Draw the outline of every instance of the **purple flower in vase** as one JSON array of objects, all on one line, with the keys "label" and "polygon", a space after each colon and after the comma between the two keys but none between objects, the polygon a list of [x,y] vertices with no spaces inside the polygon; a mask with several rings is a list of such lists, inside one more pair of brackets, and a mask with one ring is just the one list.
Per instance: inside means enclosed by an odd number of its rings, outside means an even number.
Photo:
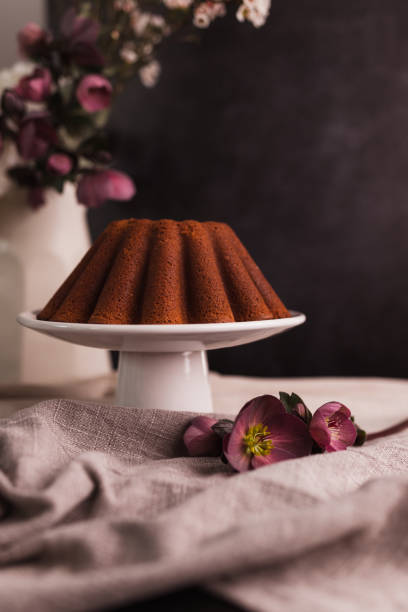
[{"label": "purple flower in vase", "polygon": [[50,146],[57,144],[57,134],[51,122],[49,114],[45,112],[29,114],[22,120],[17,138],[17,144],[18,150],[22,158],[26,160],[37,159],[44,156],[47,152]]},{"label": "purple flower in vase", "polygon": [[24,57],[28,57],[35,56],[43,51],[43,50],[50,40],[50,35],[44,29],[34,22],[30,22],[19,31],[17,35],[20,53]]},{"label": "purple flower in vase", "polygon": [[6,89],[3,93],[1,100],[1,105],[4,115],[13,119],[14,120],[19,120],[23,115],[25,111],[25,107],[24,102],[20,97],[15,91],[10,89]]},{"label": "purple flower in vase", "polygon": [[312,446],[312,441],[306,425],[299,417],[287,414],[281,401],[275,397],[267,395],[257,397],[245,404],[238,415],[231,433],[224,437],[223,444],[224,455],[232,467],[239,472],[245,471],[287,459],[305,456],[310,454]]},{"label": "purple flower in vase", "polygon": [[99,207],[106,199],[121,200],[130,200],[136,192],[133,182],[125,173],[110,169],[87,173],[83,175],[78,183],[77,192],[78,201],[88,207]]},{"label": "purple flower in vase", "polygon": [[112,84],[104,77],[97,74],[90,74],[83,77],[79,83],[76,92],[76,96],[81,106],[87,111],[93,113],[105,109],[111,104],[112,92]]},{"label": "purple flower in vase", "polygon": [[52,79],[50,71],[46,68],[36,68],[32,74],[21,79],[15,88],[15,92],[23,99],[35,102],[42,102],[48,97],[51,91],[51,87]]},{"label": "purple flower in vase", "polygon": [[356,428],[351,419],[351,411],[345,406],[337,401],[332,401],[321,406],[313,415],[309,428],[310,434],[317,444],[325,451],[330,452],[345,450],[348,446],[352,446],[356,440],[357,432]]},{"label": "purple flower in vase", "polygon": [[54,153],[50,155],[47,161],[47,169],[53,174],[61,176],[68,175],[71,171],[73,166],[73,162],[71,157],[63,153]]},{"label": "purple flower in vase", "polygon": [[222,439],[213,431],[212,427],[217,423],[216,419],[205,416],[199,416],[194,418],[185,432],[183,439],[189,455],[192,456],[220,456],[222,451]]},{"label": "purple flower in vase", "polygon": [[104,65],[104,58],[96,43],[99,35],[100,27],[98,23],[93,19],[77,15],[75,8],[70,8],[64,15],[61,21],[60,30],[64,40],[64,46],[63,53],[68,59],[81,66],[88,66],[99,67]]}]

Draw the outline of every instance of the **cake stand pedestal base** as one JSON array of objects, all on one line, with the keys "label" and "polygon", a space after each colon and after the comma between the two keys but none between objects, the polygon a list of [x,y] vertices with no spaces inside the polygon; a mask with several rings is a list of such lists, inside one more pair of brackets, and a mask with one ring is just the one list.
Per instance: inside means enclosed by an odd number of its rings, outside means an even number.
[{"label": "cake stand pedestal base", "polygon": [[24,312],[17,317],[19,323],[38,332],[80,345],[120,351],[118,384],[116,399],[119,404],[147,409],[162,409],[203,413],[212,412],[212,406],[207,367],[206,350],[237,346],[260,340],[283,332],[303,323],[306,315],[294,312],[288,318],[249,322],[169,325],[112,325],[53,322],[36,320],[36,312]]},{"label": "cake stand pedestal base", "polygon": [[205,351],[163,352],[134,352],[120,351],[118,381],[116,395],[116,404],[124,406],[135,406],[148,409],[160,408],[175,411],[185,411],[205,413],[212,412],[212,400],[208,377],[207,355]]}]

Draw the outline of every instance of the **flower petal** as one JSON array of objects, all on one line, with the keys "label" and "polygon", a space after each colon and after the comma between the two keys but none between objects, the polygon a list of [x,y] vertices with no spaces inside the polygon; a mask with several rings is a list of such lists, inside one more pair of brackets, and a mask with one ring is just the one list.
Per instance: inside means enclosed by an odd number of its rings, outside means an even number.
[{"label": "flower petal", "polygon": [[46,113],[33,113],[24,118],[21,124],[17,139],[18,149],[20,154],[25,160],[32,159],[36,159],[42,157],[48,151],[50,144],[57,144],[57,135],[51,123],[50,116]]},{"label": "flower petal", "polygon": [[269,455],[264,456],[260,455],[252,457],[251,466],[255,469],[279,462],[285,460],[296,458],[293,454],[286,450],[277,448],[274,448]]},{"label": "flower petal", "polygon": [[237,422],[242,420],[248,428],[260,423],[265,424],[267,418],[276,415],[285,414],[285,410],[281,401],[276,397],[269,395],[265,395],[261,396],[258,396],[246,403],[237,416]]},{"label": "flower petal", "polygon": [[346,406],[339,402],[335,401],[331,401],[324,404],[319,408],[316,411],[314,415],[320,415],[324,417],[329,417],[336,413],[342,414],[347,418],[351,418],[351,412]]},{"label": "flower petal", "polygon": [[29,57],[32,55],[36,55],[43,47],[46,43],[48,38],[50,38],[46,31],[37,24],[33,22],[29,22],[19,31],[17,36],[18,38],[19,48],[20,52],[23,57]]},{"label": "flower petal", "polygon": [[78,201],[88,207],[99,207],[106,199],[126,200],[130,199],[136,192],[133,182],[128,176],[121,172],[110,169],[109,170],[97,171],[86,174],[80,178],[77,188],[77,193]]},{"label": "flower petal", "polygon": [[62,176],[68,174],[71,170],[73,165],[72,158],[66,154],[60,153],[54,153],[48,158],[47,163],[47,168],[51,173]]},{"label": "flower petal", "polygon": [[35,102],[40,102],[46,99],[49,94],[50,94],[51,90],[52,79],[50,71],[46,68],[37,67],[33,73],[20,79],[20,80],[15,88],[15,92],[23,99]]},{"label": "flower petal", "polygon": [[273,443],[273,448],[271,454],[276,456],[276,461],[291,457],[293,458],[305,456],[311,453],[312,445],[312,439],[309,433],[307,425],[295,415],[284,414],[275,418],[267,423],[268,429],[271,433],[270,437]]},{"label": "flower petal", "polygon": [[351,411],[345,406],[337,401],[333,401],[325,404],[318,409],[313,416],[309,428],[310,434],[320,447],[329,452],[340,450],[344,450],[349,446],[353,445],[357,435],[357,431],[355,426],[351,420]]},{"label": "flower petal", "polygon": [[236,471],[241,472],[249,470],[251,466],[251,456],[246,453],[242,441],[242,436],[234,434],[234,430],[224,438],[223,451],[228,462]]},{"label": "flower petal", "polygon": [[85,110],[91,113],[102,110],[110,106],[112,94],[112,86],[109,80],[98,74],[88,74],[81,79],[76,90],[76,96],[79,103]]},{"label": "flower petal", "polygon": [[206,416],[201,416],[194,418],[189,426],[185,431],[183,439],[189,455],[192,456],[220,456],[222,449],[222,439],[210,428],[218,422],[214,419]]}]

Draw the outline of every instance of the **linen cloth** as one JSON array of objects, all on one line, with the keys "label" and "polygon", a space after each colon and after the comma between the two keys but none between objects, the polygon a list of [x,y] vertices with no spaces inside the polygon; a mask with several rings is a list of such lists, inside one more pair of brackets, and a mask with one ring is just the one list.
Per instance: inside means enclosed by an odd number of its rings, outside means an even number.
[{"label": "linen cloth", "polygon": [[[61,399],[42,402],[0,421],[0,609],[11,612],[29,609],[35,612],[100,610],[191,584],[201,584],[251,610],[269,611],[284,608],[289,611],[407,610],[408,587],[408,431],[342,452],[287,461],[243,474],[235,474],[215,458],[186,458],[180,437],[193,414],[116,407],[107,404]],[[235,384],[235,401],[245,387],[246,399],[262,392],[276,393],[275,381],[230,378],[226,382]],[[407,382],[392,381],[390,385],[400,390],[398,411],[405,419]],[[335,395],[326,395],[325,399],[343,399],[354,382],[345,380]],[[223,376],[212,378],[220,408],[227,404],[221,392]],[[302,393],[307,382],[287,381],[280,389]],[[360,386],[368,385],[387,387],[387,381],[363,381]],[[321,381],[325,391],[336,381]],[[14,400],[3,396],[3,407]]]}]

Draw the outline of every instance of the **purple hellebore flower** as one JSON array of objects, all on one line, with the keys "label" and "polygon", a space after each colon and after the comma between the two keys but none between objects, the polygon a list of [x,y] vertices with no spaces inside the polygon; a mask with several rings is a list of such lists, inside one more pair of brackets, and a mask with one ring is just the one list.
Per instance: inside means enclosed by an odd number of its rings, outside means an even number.
[{"label": "purple hellebore flower", "polygon": [[65,154],[61,153],[55,153],[50,155],[47,161],[47,169],[52,173],[61,176],[68,174],[72,169],[73,163],[71,157]]},{"label": "purple hellebore flower", "polygon": [[224,437],[223,444],[224,455],[232,467],[240,472],[288,459],[305,456],[311,454],[312,441],[306,425],[300,418],[286,413],[283,404],[278,398],[268,395],[263,395],[250,400],[241,410],[236,419],[231,433]]},{"label": "purple hellebore flower", "polygon": [[220,456],[222,451],[222,439],[212,430],[212,426],[217,423],[216,419],[205,416],[199,416],[194,418],[185,432],[183,439],[189,455],[192,456]]},{"label": "purple hellebore flower", "polygon": [[64,15],[61,21],[60,30],[65,42],[65,54],[75,63],[82,66],[104,66],[104,57],[96,45],[99,34],[100,28],[99,24],[93,19],[77,15],[75,8],[71,7]]},{"label": "purple hellebore flower", "polygon": [[98,23],[93,19],[78,15],[74,7],[70,7],[64,14],[61,20],[60,26],[60,30],[63,37],[72,41],[86,43],[95,44],[98,37],[100,28]]},{"label": "purple hellebore flower", "polygon": [[133,182],[126,174],[115,170],[109,169],[94,172],[83,175],[78,183],[77,192],[78,201],[88,207],[99,207],[106,199],[121,200],[130,200],[136,192]]},{"label": "purple hellebore flower", "polygon": [[34,56],[43,49],[50,39],[50,35],[44,29],[34,22],[29,22],[19,31],[17,36],[19,45],[19,49],[22,56],[27,57]]},{"label": "purple hellebore flower", "polygon": [[321,448],[328,452],[332,452],[341,450],[345,450],[348,446],[352,446],[356,440],[357,432],[356,428],[351,419],[351,412],[347,407],[338,402],[332,401],[321,406],[313,415],[309,428],[310,435]]},{"label": "purple hellebore flower", "polygon": [[55,130],[51,123],[49,114],[45,112],[28,114],[22,121],[17,139],[18,150],[21,156],[26,160],[39,158],[44,156],[47,152],[51,144],[57,144],[57,135]]},{"label": "purple hellebore flower", "polygon": [[32,74],[22,78],[15,88],[15,92],[23,99],[35,102],[42,102],[50,95],[52,79],[50,71],[46,68],[37,67]]},{"label": "purple hellebore flower", "polygon": [[106,108],[111,104],[112,90],[112,84],[104,77],[97,74],[90,74],[83,77],[79,83],[76,92],[76,96],[81,106],[87,111],[92,113]]}]

